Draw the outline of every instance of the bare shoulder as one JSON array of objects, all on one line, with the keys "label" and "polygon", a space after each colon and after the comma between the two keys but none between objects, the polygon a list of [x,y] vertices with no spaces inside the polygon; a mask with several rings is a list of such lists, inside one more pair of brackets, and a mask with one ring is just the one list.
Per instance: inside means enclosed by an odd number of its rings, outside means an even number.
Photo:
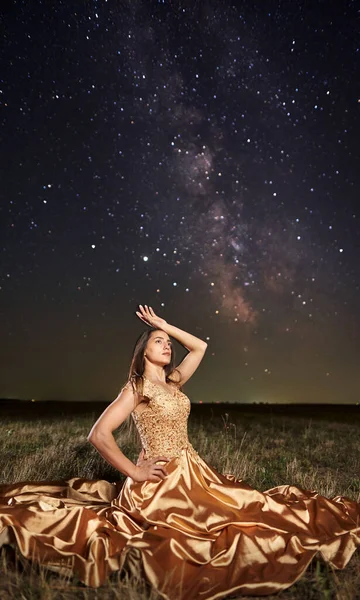
[{"label": "bare shoulder", "polygon": [[143,399],[143,395],[134,381],[128,380],[126,384],[121,388],[118,398],[122,397],[132,402],[135,408]]},{"label": "bare shoulder", "polygon": [[168,378],[169,381],[173,383],[178,387],[180,387],[181,378],[181,374],[178,369],[175,368],[169,375]]},{"label": "bare shoulder", "polygon": [[135,385],[134,388],[131,382],[127,382],[121,389],[118,395],[102,413],[94,425],[88,437],[88,439],[94,435],[98,435],[107,434],[113,431],[123,423],[136,407],[139,401]]}]

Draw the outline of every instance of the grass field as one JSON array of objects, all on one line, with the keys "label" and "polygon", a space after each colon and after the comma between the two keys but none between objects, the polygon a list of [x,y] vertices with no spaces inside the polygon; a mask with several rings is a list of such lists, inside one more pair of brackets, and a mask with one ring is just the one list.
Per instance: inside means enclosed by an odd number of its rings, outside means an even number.
[{"label": "grass field", "polygon": [[[322,417],[299,416],[247,410],[229,405],[210,410],[204,407],[193,410],[189,424],[189,438],[204,460],[221,472],[234,474],[259,490],[265,490],[280,484],[294,484],[306,489],[315,490],[328,497],[343,495],[360,502],[360,427],[358,418],[346,418],[345,412]],[[1,483],[66,479],[77,477],[115,481],[124,477],[107,464],[85,438],[99,413],[86,414],[24,418],[8,414],[2,416],[0,427],[0,463]],[[0,599],[29,600],[91,599],[154,600],[158,598],[156,593],[150,593],[143,583],[131,580],[126,576],[112,575],[108,584],[96,589],[87,588],[75,579],[69,580],[46,569],[22,559],[18,552],[7,546],[2,549],[0,560]],[[314,560],[305,575],[293,586],[284,592],[266,598],[282,600],[360,600],[360,551],[357,551],[344,571],[336,571],[318,560]],[[115,434],[118,443],[127,456],[135,462],[140,448],[128,431],[120,428]]]}]

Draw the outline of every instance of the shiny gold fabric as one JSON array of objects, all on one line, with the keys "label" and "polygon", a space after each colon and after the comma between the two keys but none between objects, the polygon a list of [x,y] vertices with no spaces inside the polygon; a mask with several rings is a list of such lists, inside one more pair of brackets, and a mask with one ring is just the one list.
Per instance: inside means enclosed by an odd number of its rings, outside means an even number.
[{"label": "shiny gold fabric", "polygon": [[125,569],[145,578],[168,600],[216,599],[230,594],[267,595],[287,588],[300,577],[316,553],[339,570],[345,566],[360,543],[360,504],[339,495],[329,500],[314,491],[305,491],[293,485],[284,485],[260,492],[230,475],[222,475],[203,461],[188,441],[186,429],[190,403],[186,395],[175,388],[173,394],[162,386],[145,380],[144,391],[149,401],[144,410],[142,404],[133,413],[147,458],[161,454],[171,457],[167,466],[168,476],[160,482],[137,483],[128,477],[124,484],[75,478],[66,481],[48,482],[25,482],[0,486],[0,544],[16,544],[25,557],[40,561],[56,571],[76,575],[88,586],[99,587],[113,571]]}]

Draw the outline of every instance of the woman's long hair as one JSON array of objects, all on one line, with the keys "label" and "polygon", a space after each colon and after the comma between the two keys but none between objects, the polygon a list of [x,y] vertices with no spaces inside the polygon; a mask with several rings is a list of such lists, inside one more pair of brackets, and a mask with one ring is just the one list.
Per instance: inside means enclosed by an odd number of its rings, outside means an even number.
[{"label": "woman's long hair", "polygon": [[[147,399],[143,393],[144,380],[143,375],[145,368],[145,360],[144,355],[147,343],[151,335],[155,331],[161,331],[159,328],[149,327],[142,333],[136,342],[134,349],[127,380],[121,388],[119,393],[124,389],[126,385],[131,384],[135,394],[136,392],[146,401]],[[175,367],[175,349],[171,344],[171,358],[170,363],[164,366],[166,382],[178,383],[180,380],[180,373]],[[134,442],[140,440],[136,429],[134,426],[133,420],[130,415],[126,420],[124,424],[129,431]],[[177,387],[181,390],[181,386]]]}]

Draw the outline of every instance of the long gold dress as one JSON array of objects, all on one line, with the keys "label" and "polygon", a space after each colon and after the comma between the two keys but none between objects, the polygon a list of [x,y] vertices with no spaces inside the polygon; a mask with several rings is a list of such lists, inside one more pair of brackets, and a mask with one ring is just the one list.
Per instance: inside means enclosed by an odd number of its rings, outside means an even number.
[{"label": "long gold dress", "polygon": [[344,568],[360,543],[360,504],[341,496],[328,499],[313,491],[305,491],[293,485],[283,485],[261,492],[230,475],[222,475],[202,460],[188,440],[187,427],[190,404],[188,397],[177,388],[173,392],[144,378],[144,394],[150,400],[144,410],[137,408],[132,414],[140,435],[146,458],[164,455],[172,459],[166,465],[168,476],[159,482],[136,482],[128,477],[124,484],[78,478],[56,482],[24,482],[0,486],[0,544],[17,545],[23,556],[41,562],[56,571],[76,576],[88,586],[97,587],[103,584],[112,572],[125,568],[142,576],[168,600],[182,600],[222,598],[229,594],[266,595],[285,589],[299,579],[315,555],[319,555],[336,568]]}]

